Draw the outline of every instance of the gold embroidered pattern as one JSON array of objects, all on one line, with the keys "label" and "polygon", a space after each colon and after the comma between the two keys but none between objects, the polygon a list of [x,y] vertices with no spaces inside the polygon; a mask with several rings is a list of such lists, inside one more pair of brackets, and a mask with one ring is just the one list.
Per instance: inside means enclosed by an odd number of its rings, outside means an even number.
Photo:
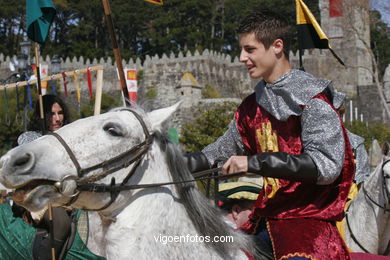
[{"label": "gold embroidered pattern", "polygon": [[257,129],[256,131],[256,135],[258,139],[261,149],[262,152],[277,152],[279,151],[277,135],[275,131],[272,130],[272,127],[270,122],[266,122],[268,123],[262,123],[262,125],[261,129]]},{"label": "gold embroidered pattern", "polygon": [[[264,185],[265,196],[269,198],[271,198],[275,195],[279,188],[279,183],[278,179],[267,177],[263,177]],[[267,195],[267,187],[270,186],[271,186],[271,190]]]},{"label": "gold embroidered pattern", "polygon": [[[272,130],[272,126],[270,122],[266,122],[268,123],[264,123],[260,124],[262,125],[261,129],[257,129],[256,131],[256,135],[262,152],[278,152],[279,150],[278,144],[278,140],[276,132]],[[264,184],[265,196],[269,198],[272,198],[275,194],[279,188],[279,183],[278,179],[271,178],[267,177],[264,177]],[[268,195],[267,193],[267,187],[271,185],[271,191]]]}]

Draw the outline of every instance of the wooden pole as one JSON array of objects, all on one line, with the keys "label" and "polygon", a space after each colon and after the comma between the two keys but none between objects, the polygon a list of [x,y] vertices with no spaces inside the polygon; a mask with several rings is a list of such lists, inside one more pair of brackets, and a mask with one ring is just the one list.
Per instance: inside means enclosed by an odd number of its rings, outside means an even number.
[{"label": "wooden pole", "polygon": [[46,132],[46,125],[44,113],[43,102],[42,98],[41,81],[40,74],[39,59],[39,55],[38,50],[39,46],[38,43],[35,42],[34,44],[35,46],[34,50],[35,54],[36,68],[37,81],[38,89],[38,98],[40,113],[41,126],[42,134],[45,134]]},{"label": "wooden pole", "polygon": [[303,54],[303,50],[301,49],[299,49],[299,70],[305,71],[304,67],[303,66],[303,57],[302,59]]},{"label": "wooden pole", "polygon": [[[17,86],[19,87],[26,86],[28,82],[29,85],[37,84],[37,80],[30,80],[28,81],[23,81],[15,83],[7,84],[7,87],[8,89],[13,88]],[[41,82],[43,81],[47,81],[59,79],[62,79],[63,77],[62,73],[59,73],[51,76],[47,76],[43,78],[41,78]],[[103,66],[99,66],[101,65],[97,66],[89,67],[90,71],[97,71],[101,70],[103,74]],[[72,77],[76,72],[74,71],[66,71],[68,72],[63,72],[65,73],[67,77]],[[77,72],[78,74],[86,73],[87,71],[87,69],[78,69]],[[0,91],[5,89],[5,85],[0,85]]]},{"label": "wooden pole", "polygon": [[130,100],[129,95],[127,90],[127,86],[123,69],[122,60],[119,50],[119,49],[115,32],[111,15],[109,0],[102,0],[106,21],[107,28],[110,35],[113,50],[116,63],[120,80],[120,86],[123,96],[125,100],[125,105],[130,106]]},{"label": "wooden pole", "polygon": [[54,228],[53,224],[52,207],[50,203],[48,205],[48,212],[49,222],[50,238],[51,248],[52,260],[54,260],[56,259],[55,255],[54,240]]}]

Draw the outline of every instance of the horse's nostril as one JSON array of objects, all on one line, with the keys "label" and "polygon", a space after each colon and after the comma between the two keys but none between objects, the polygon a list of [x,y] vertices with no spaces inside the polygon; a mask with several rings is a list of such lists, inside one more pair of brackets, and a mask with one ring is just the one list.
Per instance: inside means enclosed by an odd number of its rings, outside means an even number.
[{"label": "horse's nostril", "polygon": [[13,166],[19,167],[23,166],[29,162],[31,160],[32,156],[30,153],[26,153],[24,154],[19,157],[14,161]]}]

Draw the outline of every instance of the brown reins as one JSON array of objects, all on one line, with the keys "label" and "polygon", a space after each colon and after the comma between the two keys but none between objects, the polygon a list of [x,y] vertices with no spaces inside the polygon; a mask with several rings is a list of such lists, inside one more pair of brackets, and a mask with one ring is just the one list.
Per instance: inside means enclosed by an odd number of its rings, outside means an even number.
[{"label": "brown reins", "polygon": [[[107,208],[113,203],[121,191],[149,188],[199,181],[214,179],[225,179],[242,176],[246,173],[238,173],[226,175],[220,175],[212,174],[220,171],[221,168],[216,168],[194,173],[194,179],[190,180],[166,182],[162,183],[127,185],[126,184],[135,172],[143,157],[147,152],[154,139],[154,135],[149,133],[145,123],[140,115],[131,109],[123,109],[119,111],[125,110],[130,112],[137,118],[141,125],[145,136],[145,140],[139,144],[120,154],[110,159],[86,168],[82,168],[71,149],[60,135],[54,132],[50,133],[50,135],[56,138],[64,148],[76,168],[78,177],[71,175],[65,176],[60,182],[56,184],[57,189],[61,192],[62,182],[69,179],[73,179],[76,181],[77,189],[76,193],[70,196],[70,199],[67,205],[71,205],[77,200],[78,196],[81,191],[94,192],[110,192],[111,196],[110,201],[100,208],[94,210],[99,211]],[[127,175],[120,184],[115,184],[115,178],[112,178],[110,184],[99,184],[95,182],[104,178],[120,169],[127,167],[134,163],[135,163]],[[87,173],[100,169],[106,169],[98,173],[85,176]],[[116,166],[109,168],[113,164],[123,160],[125,161]]]}]

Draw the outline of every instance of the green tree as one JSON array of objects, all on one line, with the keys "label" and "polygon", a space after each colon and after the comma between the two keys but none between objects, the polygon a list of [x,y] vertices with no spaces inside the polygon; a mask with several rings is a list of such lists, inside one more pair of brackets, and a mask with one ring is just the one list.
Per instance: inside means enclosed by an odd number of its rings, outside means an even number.
[{"label": "green tree", "polygon": [[202,97],[205,98],[222,98],[222,95],[213,87],[207,84],[206,84],[204,89],[202,89]]},{"label": "green tree", "polygon": [[371,145],[373,140],[375,139],[380,143],[378,144],[382,144],[386,141],[390,141],[390,128],[384,124],[377,122],[362,122],[354,120],[351,125],[350,123],[346,124],[346,128],[352,132],[352,133],[356,134],[365,138],[365,146],[367,150]]},{"label": "green tree", "polygon": [[371,43],[371,47],[378,65],[378,72],[381,81],[384,74],[386,68],[389,63],[390,65],[390,27],[385,23],[381,19],[381,14],[375,10],[370,11],[370,21]]},{"label": "green tree", "polygon": [[198,116],[196,116],[194,120],[189,123],[185,123],[182,130],[180,141],[184,144],[186,152],[194,152],[199,151],[209,144],[215,141],[218,137],[222,136],[227,129],[229,124],[234,118],[234,113],[237,108],[237,104],[233,102],[225,102],[209,109],[202,109],[198,110]]},{"label": "green tree", "polygon": [[[8,89],[5,91],[0,91],[0,134],[0,156],[7,152],[9,150],[17,145],[17,140],[18,136],[22,133],[24,129],[23,110],[23,89],[19,88],[18,91],[19,101],[19,105],[16,98],[17,94],[15,88],[12,89]],[[30,115],[31,111],[27,113]]]}]

